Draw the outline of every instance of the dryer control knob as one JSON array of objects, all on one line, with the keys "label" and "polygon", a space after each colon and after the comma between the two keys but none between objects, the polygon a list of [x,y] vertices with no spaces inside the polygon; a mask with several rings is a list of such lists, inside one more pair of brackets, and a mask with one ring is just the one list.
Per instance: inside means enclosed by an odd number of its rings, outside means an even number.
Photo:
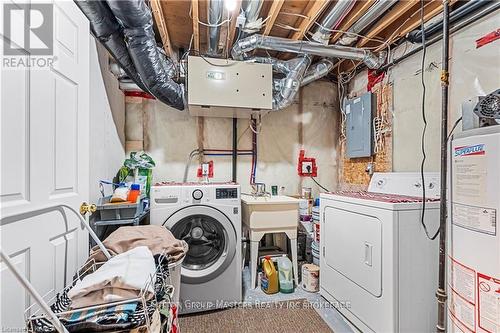
[{"label": "dryer control knob", "polygon": [[197,200],[201,200],[203,197],[203,192],[199,189],[197,189],[193,191],[192,195],[193,199]]}]

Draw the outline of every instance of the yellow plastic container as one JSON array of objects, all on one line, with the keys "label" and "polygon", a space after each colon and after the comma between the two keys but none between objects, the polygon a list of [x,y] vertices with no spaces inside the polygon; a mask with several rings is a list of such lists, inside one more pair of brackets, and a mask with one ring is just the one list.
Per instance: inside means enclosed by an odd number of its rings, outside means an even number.
[{"label": "yellow plastic container", "polygon": [[278,277],[278,273],[275,267],[273,262],[269,256],[266,256],[262,264],[263,272],[261,282],[261,287],[263,291],[267,294],[273,294],[279,292]]}]

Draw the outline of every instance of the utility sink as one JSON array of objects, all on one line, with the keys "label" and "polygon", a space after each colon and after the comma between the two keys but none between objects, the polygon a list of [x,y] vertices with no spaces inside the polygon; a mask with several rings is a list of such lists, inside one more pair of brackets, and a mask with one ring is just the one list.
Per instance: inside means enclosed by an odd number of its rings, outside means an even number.
[{"label": "utility sink", "polygon": [[242,216],[243,222],[250,230],[266,230],[286,228],[296,228],[298,224],[299,214],[298,212],[300,199],[298,199],[286,196],[263,196],[241,195],[242,205]]}]

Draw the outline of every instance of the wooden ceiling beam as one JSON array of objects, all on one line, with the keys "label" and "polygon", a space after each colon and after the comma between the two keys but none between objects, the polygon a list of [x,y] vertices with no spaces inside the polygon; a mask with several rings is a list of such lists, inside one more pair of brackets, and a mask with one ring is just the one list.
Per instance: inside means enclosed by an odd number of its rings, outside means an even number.
[{"label": "wooden ceiling beam", "polygon": [[[390,38],[394,41],[405,36],[410,32],[420,27],[420,8],[417,8],[417,10],[404,20],[402,24],[394,29],[389,29],[393,35],[385,36],[386,38]],[[441,1],[430,1],[425,4],[424,11],[424,22],[427,22],[441,12],[443,7]],[[342,61],[337,64],[340,68],[340,72],[349,71],[354,69],[354,65],[350,62]],[[381,46],[375,50],[379,51],[386,47],[384,45],[379,45]],[[458,1],[456,0],[450,0],[450,5],[452,5]]]},{"label": "wooden ceiling beam", "polygon": [[307,18],[303,18],[298,28],[299,31],[294,32],[291,38],[293,40],[301,40],[321,14],[325,8],[329,5],[330,0],[313,0],[314,2],[313,4],[306,14]]},{"label": "wooden ceiling beam", "polygon": [[165,17],[161,5],[160,0],[151,0],[150,2],[152,11],[154,16],[163,46],[166,53],[172,60],[177,61],[177,55],[172,46],[171,41],[167,27]]},{"label": "wooden ceiling beam", "polygon": [[384,15],[374,27],[367,33],[364,35],[368,38],[363,38],[358,42],[357,46],[361,47],[368,43],[370,39],[375,37],[395,21],[414,7],[421,0],[407,0],[403,1],[399,1],[388,13]]},{"label": "wooden ceiling beam", "polygon": [[[420,27],[420,13],[418,13],[409,19],[397,34],[394,39],[397,39],[405,36],[410,32]],[[442,12],[443,8],[441,1],[434,1],[427,3],[424,9],[424,22],[426,22],[437,15]],[[449,3],[450,7],[458,0],[450,0]]]},{"label": "wooden ceiling beam", "polygon": [[284,0],[274,0],[272,3],[271,7],[268,14],[268,18],[265,24],[265,28],[263,34],[264,35],[269,35],[270,32],[273,27],[275,22],[284,3]]},{"label": "wooden ceiling beam", "polygon": [[[338,30],[347,31],[361,16],[365,14],[368,10],[375,2],[375,0],[369,0],[357,2],[346,18],[342,22]],[[330,40],[330,44],[334,44],[343,34],[342,32],[338,32],[334,34]]]},{"label": "wooden ceiling beam", "polygon": [[199,1],[197,0],[193,0],[191,1],[192,11],[192,21],[193,39],[193,43],[192,48],[197,52],[201,51],[200,50],[200,44],[199,23]]}]

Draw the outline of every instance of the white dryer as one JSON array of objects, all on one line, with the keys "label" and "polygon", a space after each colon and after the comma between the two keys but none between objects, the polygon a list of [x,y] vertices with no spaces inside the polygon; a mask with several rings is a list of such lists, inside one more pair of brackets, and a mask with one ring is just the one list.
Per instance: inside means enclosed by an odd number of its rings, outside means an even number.
[{"label": "white dryer", "polygon": [[[421,223],[422,203],[420,197],[422,193],[421,176],[416,173],[374,173],[367,192],[344,192],[321,194],[320,201],[320,237],[321,243],[320,268],[321,272],[320,285],[320,294],[338,307],[341,313],[363,332],[430,332],[435,330],[437,306],[434,294],[437,286],[438,256],[438,239],[431,241],[425,235]],[[426,203],[425,222],[430,234],[435,233],[439,225],[439,176],[435,174],[426,174],[425,180],[428,197],[435,200]]]},{"label": "white dryer", "polygon": [[189,250],[183,262],[181,272],[180,311],[184,313],[205,311],[234,305],[242,301],[241,219],[240,185],[232,183],[217,184],[213,183],[163,183],[151,187],[151,223],[167,227],[176,238],[185,240],[189,246]]}]

